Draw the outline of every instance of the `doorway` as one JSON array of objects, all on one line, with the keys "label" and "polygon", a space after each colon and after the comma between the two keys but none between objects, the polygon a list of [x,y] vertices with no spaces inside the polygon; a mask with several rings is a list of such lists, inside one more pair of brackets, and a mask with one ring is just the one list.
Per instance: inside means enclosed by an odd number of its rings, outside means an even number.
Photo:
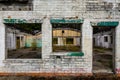
[{"label": "doorway", "polygon": [[115,27],[117,26],[92,26],[93,28],[93,73],[113,73],[114,71],[114,64],[115,60],[114,62],[115,50]]}]

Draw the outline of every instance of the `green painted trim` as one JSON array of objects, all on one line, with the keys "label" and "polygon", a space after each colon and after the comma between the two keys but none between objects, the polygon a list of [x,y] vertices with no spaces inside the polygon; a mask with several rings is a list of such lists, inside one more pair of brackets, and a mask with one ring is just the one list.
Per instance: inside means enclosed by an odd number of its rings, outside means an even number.
[{"label": "green painted trim", "polygon": [[71,52],[66,55],[68,56],[84,56],[84,53],[82,52]]},{"label": "green painted trim", "polygon": [[83,23],[85,21],[82,19],[51,19],[50,22],[53,23]]},{"label": "green painted trim", "polygon": [[22,19],[3,19],[3,23],[42,23],[42,20],[38,19],[28,19],[30,20]]},{"label": "green painted trim", "polygon": [[119,22],[114,21],[112,22],[100,22],[96,25],[101,26],[109,27],[107,26],[111,27],[115,27],[118,26]]},{"label": "green painted trim", "polygon": [[[3,23],[42,23],[43,21],[39,19],[32,19],[28,20],[24,19],[3,19]],[[83,23],[85,21],[82,19],[50,19],[50,22],[53,23]]]},{"label": "green painted trim", "polygon": [[119,25],[119,22],[117,21],[103,21],[99,22],[96,22],[98,23],[92,22],[91,21],[91,26],[95,26],[104,27],[115,27]]},{"label": "green painted trim", "polygon": [[3,23],[27,23],[25,19],[3,19]]}]

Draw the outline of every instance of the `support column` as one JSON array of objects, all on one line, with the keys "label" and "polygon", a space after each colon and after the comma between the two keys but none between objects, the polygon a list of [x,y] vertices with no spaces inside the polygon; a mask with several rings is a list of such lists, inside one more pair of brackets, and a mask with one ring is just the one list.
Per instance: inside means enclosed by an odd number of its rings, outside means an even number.
[{"label": "support column", "polygon": [[58,44],[59,46],[63,45],[63,42],[61,37],[58,37]]},{"label": "support column", "polygon": [[25,47],[25,36],[23,36],[23,47]]},{"label": "support column", "polygon": [[14,45],[13,43],[14,47],[13,49],[16,49],[16,36],[14,31],[13,36],[13,41]]},{"label": "support column", "polygon": [[14,33],[12,31],[11,36],[11,48],[13,51],[14,47]]},{"label": "support column", "polygon": [[21,48],[23,48],[23,42],[24,44],[23,39],[23,35],[21,35]]},{"label": "support column", "polygon": [[22,36],[20,34],[19,38],[20,36],[20,48],[22,48]]},{"label": "support column", "polygon": [[57,40],[58,38],[57,42],[59,43],[57,44],[59,47],[60,43],[60,38],[58,36]]},{"label": "support column", "polygon": [[92,55],[93,57],[92,50],[92,46],[93,42],[92,44],[93,33],[93,29],[90,23],[90,20],[86,19],[85,21],[84,19],[84,22],[82,26],[82,52],[84,53],[85,63],[86,63],[85,66],[87,70],[87,74],[88,73],[92,74]]},{"label": "support column", "polygon": [[49,18],[45,18],[42,25],[42,58],[44,59],[45,58],[49,58],[49,56],[52,51],[52,26],[50,22],[50,19]]},{"label": "support column", "polygon": [[119,25],[116,27],[115,32],[115,71],[120,77],[120,23],[119,21]]},{"label": "support column", "polygon": [[5,30],[5,26],[0,20],[0,67],[4,66],[3,61],[4,59],[5,61],[6,50],[7,52],[6,47],[6,42],[5,44],[6,40],[5,36],[6,36]]}]

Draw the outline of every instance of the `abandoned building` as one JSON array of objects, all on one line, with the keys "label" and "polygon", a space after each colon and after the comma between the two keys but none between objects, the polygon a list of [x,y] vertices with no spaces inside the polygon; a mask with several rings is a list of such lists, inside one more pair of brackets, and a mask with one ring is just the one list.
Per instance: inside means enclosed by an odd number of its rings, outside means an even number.
[{"label": "abandoned building", "polygon": [[120,23],[120,0],[0,0],[0,57],[0,75],[7,75],[11,74],[22,75],[27,75],[50,76],[78,76],[82,74],[87,75],[91,75],[94,73],[112,73],[120,76]]},{"label": "abandoned building", "polygon": [[93,39],[94,45],[92,46],[101,47],[108,48],[112,48],[113,44],[112,36],[113,38],[113,36],[111,31],[109,31],[105,32],[97,33],[93,35]]}]

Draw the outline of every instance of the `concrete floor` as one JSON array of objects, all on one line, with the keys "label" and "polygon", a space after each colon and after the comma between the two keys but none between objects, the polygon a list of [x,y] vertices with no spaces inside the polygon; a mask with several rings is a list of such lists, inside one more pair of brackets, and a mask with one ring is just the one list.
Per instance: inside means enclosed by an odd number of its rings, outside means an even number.
[{"label": "concrete floor", "polygon": [[94,49],[93,54],[93,72],[96,73],[102,73],[100,72],[107,73],[112,73],[113,71],[113,61],[112,63],[113,58],[112,58],[114,54],[112,51],[113,50],[107,50],[97,49],[99,50]]},{"label": "concrete floor", "polygon": [[10,50],[9,49],[7,57],[10,58],[14,59],[18,58],[22,59],[25,58],[29,58],[27,59],[32,58],[41,58],[41,48],[35,48],[37,49],[29,48],[21,48],[23,49]]}]

